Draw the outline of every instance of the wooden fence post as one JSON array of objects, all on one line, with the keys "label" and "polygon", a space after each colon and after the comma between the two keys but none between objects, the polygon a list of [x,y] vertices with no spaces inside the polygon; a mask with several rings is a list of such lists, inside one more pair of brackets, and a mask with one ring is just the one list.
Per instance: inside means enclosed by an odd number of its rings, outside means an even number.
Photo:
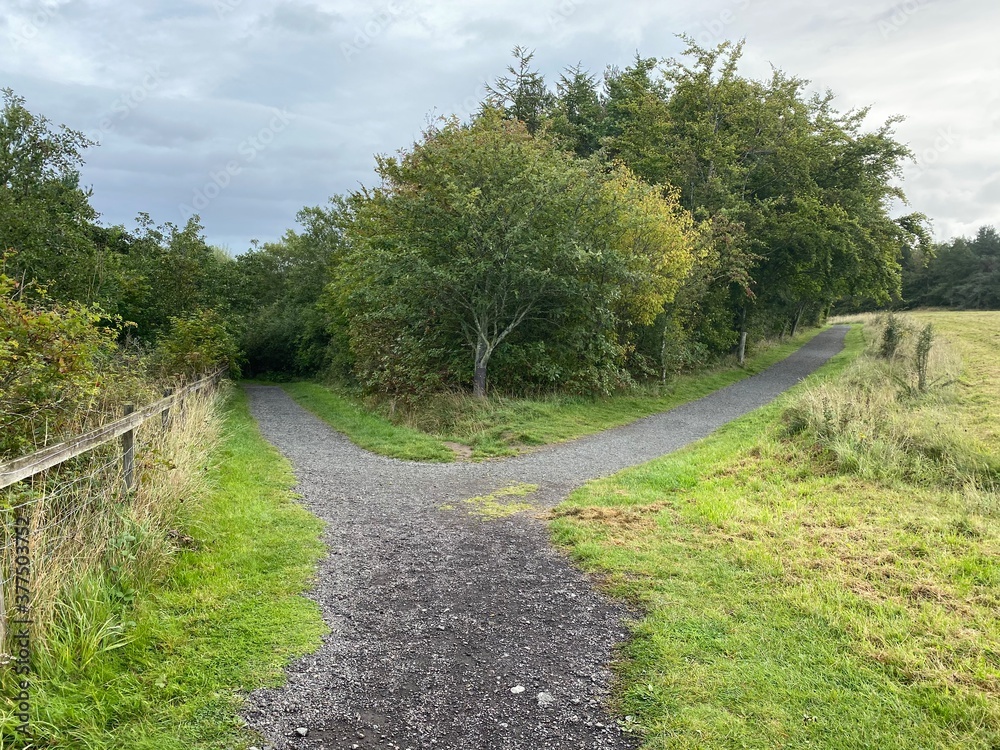
[{"label": "wooden fence post", "polygon": [[182,422],[185,418],[185,390],[187,386],[186,377],[182,376],[180,383],[179,390],[180,392],[178,404],[179,415]]},{"label": "wooden fence post", "polygon": [[[135,482],[134,471],[134,437],[135,431],[134,428],[122,433],[123,469],[124,481],[126,490],[131,491],[134,487]],[[124,408],[124,414],[127,416],[134,412],[134,404],[126,404]]]},{"label": "wooden fence post", "polygon": [[[161,426],[164,432],[169,428],[170,409],[169,404],[161,414]],[[163,394],[164,398],[168,398],[173,395],[174,390],[173,388],[165,388]]]},{"label": "wooden fence post", "polygon": [[5,586],[3,566],[0,564],[0,665],[7,654],[7,615],[4,590]]}]

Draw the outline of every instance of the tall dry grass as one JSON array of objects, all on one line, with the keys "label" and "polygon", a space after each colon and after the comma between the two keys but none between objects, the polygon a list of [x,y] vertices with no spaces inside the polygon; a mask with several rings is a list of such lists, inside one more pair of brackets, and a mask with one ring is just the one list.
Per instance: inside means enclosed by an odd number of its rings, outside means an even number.
[{"label": "tall dry grass", "polygon": [[122,615],[149,584],[161,576],[172,554],[184,543],[184,537],[176,531],[178,515],[185,501],[202,492],[208,455],[221,427],[216,408],[217,394],[199,392],[185,397],[183,409],[173,409],[166,430],[155,416],[136,431],[135,454],[137,485],[131,492],[125,489],[122,475],[120,446],[117,440],[20,485],[0,491],[0,567],[8,613],[13,614],[14,588],[10,573],[13,569],[12,525],[15,513],[23,513],[29,520],[30,552],[31,640],[34,660],[83,665],[96,653],[118,647],[127,637]]},{"label": "tall dry grass", "polygon": [[[961,371],[961,359],[946,339],[934,335],[925,363],[919,352],[920,334],[927,329],[904,315],[869,314],[842,318],[830,322],[863,323],[867,346],[864,354],[858,358],[841,378],[806,389],[785,409],[784,418],[788,431],[818,447],[840,470],[871,479],[887,481],[897,480],[970,492],[976,501],[989,503],[1000,479],[1000,465],[954,417],[955,386]],[[925,388],[920,387],[923,368]]]}]

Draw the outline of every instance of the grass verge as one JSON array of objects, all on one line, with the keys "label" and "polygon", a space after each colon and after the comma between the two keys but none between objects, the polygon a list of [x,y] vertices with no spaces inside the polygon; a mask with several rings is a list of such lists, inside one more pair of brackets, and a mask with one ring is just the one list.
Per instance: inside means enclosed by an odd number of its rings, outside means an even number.
[{"label": "grass verge", "polygon": [[362,448],[379,454],[401,459],[434,462],[448,462],[454,460],[454,452],[439,439],[408,427],[394,424],[389,420],[365,409],[361,404],[335,389],[312,382],[292,382],[281,386],[298,403],[318,416]]},{"label": "grass verge", "polygon": [[[243,694],[258,687],[281,684],[288,660],[318,647],[324,626],[316,604],[302,597],[322,552],[320,522],[294,501],[291,467],[261,437],[249,413],[243,393],[231,393],[225,407],[222,445],[212,454],[206,496],[185,503],[181,521],[180,548],[165,575],[124,606],[101,578],[83,580],[66,606],[66,623],[81,636],[71,640],[72,647],[38,655],[32,680],[33,744],[8,735],[10,715],[3,716],[5,735],[1,747],[160,750],[247,748],[253,741],[238,715]],[[99,626],[114,619],[120,623],[110,642]]]},{"label": "grass verge", "polygon": [[[643,748],[995,748],[1000,743],[1000,521],[995,492],[970,482],[963,486],[946,470],[866,472],[805,432],[792,435],[785,417],[816,389],[843,378],[863,346],[859,330],[853,330],[846,351],[798,389],[688,449],[582,487],[555,511],[551,526],[554,538],[583,568],[601,575],[613,594],[630,599],[645,613],[620,653],[616,709],[645,740]],[[964,360],[963,377],[952,389],[910,402],[904,399],[871,402],[899,412],[947,407],[950,417],[987,444],[1000,419],[999,314],[930,316],[940,337],[950,339]]]},{"label": "grass verge", "polygon": [[384,455],[430,461],[453,460],[454,453],[445,443],[469,447],[473,459],[513,455],[537,446],[566,441],[622,425],[694,400],[763,370],[791,354],[820,331],[814,328],[786,341],[763,343],[741,368],[731,360],[705,372],[678,376],[664,385],[654,384],[606,397],[552,395],[534,398],[494,396],[484,400],[456,393],[434,394],[411,405],[363,400],[346,391],[310,383],[295,383],[282,385],[291,396],[362,447]]}]

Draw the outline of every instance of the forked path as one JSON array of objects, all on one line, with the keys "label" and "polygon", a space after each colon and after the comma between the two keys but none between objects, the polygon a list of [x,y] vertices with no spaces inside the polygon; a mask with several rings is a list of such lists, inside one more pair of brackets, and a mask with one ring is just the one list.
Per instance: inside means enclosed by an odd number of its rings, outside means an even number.
[{"label": "forked path", "polygon": [[581,483],[671,452],[774,399],[842,349],[846,327],[826,329],[791,356],[762,373],[683,406],[616,429],[507,460],[439,465],[406,462],[367,453],[296,404],[280,388],[248,386],[252,411],[267,438],[291,460],[305,505],[327,523],[325,538],[331,553],[322,563],[313,593],[331,630],[319,651],[292,664],[285,687],[254,692],[249,699],[245,717],[276,748],[367,748],[501,750],[631,748],[637,744],[607,711],[612,647],[626,638],[627,609],[597,593],[588,579],[551,547],[544,524],[524,514],[493,521],[450,508],[457,502],[519,482],[539,485],[530,502],[551,507]]}]

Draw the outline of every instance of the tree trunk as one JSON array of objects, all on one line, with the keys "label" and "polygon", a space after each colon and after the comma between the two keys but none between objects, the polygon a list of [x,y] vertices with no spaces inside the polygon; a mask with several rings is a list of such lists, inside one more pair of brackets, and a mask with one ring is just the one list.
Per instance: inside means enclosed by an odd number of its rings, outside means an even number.
[{"label": "tree trunk", "polygon": [[667,327],[665,322],[663,329],[661,340],[660,362],[661,366],[661,383],[666,384],[667,374],[666,349],[667,347]]},{"label": "tree trunk", "polygon": [[477,344],[475,355],[475,364],[473,386],[473,395],[477,398],[486,398],[487,368],[491,353],[491,349],[484,341],[480,340]]},{"label": "tree trunk", "polygon": [[740,366],[744,365],[745,361],[747,334],[746,322],[747,316],[747,311],[745,306],[744,306],[741,313],[740,334],[738,356],[738,361]]},{"label": "tree trunk", "polygon": [[795,315],[792,321],[790,336],[794,338],[802,319],[806,305],[804,302],[800,302],[797,306]]}]

